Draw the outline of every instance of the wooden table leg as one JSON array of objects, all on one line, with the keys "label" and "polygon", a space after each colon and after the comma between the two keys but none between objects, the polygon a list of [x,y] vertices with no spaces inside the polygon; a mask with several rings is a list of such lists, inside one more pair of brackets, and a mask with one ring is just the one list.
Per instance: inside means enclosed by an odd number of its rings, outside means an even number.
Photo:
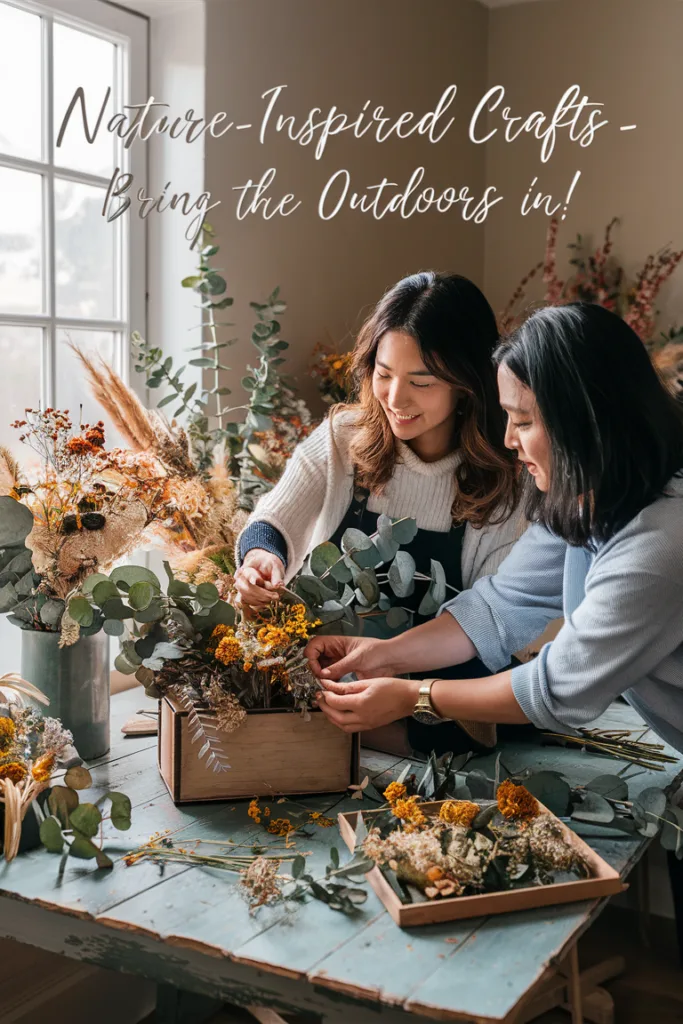
[{"label": "wooden table leg", "polygon": [[203,1024],[223,1006],[222,1001],[198,994],[177,989],[171,985],[159,984],[157,988],[157,997],[156,1010],[154,1018],[155,1024]]},{"label": "wooden table leg", "polygon": [[569,1003],[571,1010],[572,1024],[583,1024],[581,979],[580,976],[578,954],[578,946],[576,942],[572,947],[569,954],[570,985],[569,986]]}]

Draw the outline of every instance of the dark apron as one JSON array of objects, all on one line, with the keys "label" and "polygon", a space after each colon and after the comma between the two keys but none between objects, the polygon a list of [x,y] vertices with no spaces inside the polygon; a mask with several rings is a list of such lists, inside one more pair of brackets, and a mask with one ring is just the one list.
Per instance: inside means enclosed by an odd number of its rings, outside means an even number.
[{"label": "dark apron", "polygon": [[[448,532],[419,529],[414,539],[401,547],[414,558],[417,571],[429,576],[431,571],[431,559],[439,561],[443,567],[448,585],[460,591],[462,587],[461,557],[465,523],[453,525]],[[450,751],[457,753],[471,750],[480,751],[485,750],[454,722],[446,722],[435,725],[424,725],[411,717],[407,719],[408,739],[413,749],[426,753],[433,751],[438,755]],[[367,505],[370,492],[356,487],[352,502],[341,523],[330,540],[340,548],[342,535],[349,528],[359,529],[369,536],[376,532],[379,513],[368,512]],[[465,679],[480,678],[491,674],[480,659],[476,658],[464,663],[427,673],[411,673],[411,678],[421,679],[426,678]],[[385,639],[398,635],[404,629],[392,629],[387,626],[384,614],[363,617],[363,635]],[[400,600],[401,605],[412,612],[413,621],[406,628],[428,621],[428,617],[418,616],[417,609],[430,584],[424,581],[415,581],[414,594]],[[455,596],[455,591],[447,590],[448,598]]]}]

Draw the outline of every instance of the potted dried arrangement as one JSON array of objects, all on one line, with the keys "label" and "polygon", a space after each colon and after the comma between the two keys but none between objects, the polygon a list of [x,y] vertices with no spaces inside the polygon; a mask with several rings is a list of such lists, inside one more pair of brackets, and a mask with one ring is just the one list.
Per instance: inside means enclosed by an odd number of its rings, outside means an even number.
[{"label": "potted dried arrangement", "polygon": [[[72,744],[72,736],[56,719],[42,716],[26,699],[44,704],[48,703],[47,698],[32,685],[14,673],[0,677],[0,843],[5,861],[13,860],[18,852],[40,845],[38,830],[39,820],[44,815],[37,803],[38,797],[48,788],[54,770],[79,759]],[[37,807],[36,815],[28,817],[26,829],[21,829],[31,804]]]},{"label": "potted dried arrangement", "polygon": [[[355,529],[345,532],[341,551],[329,542],[313,550],[306,566],[274,604],[255,618],[245,618],[213,582],[194,583],[177,577],[169,563],[165,563],[168,581],[164,591],[158,578],[145,567],[128,566],[90,577],[68,606],[75,620],[90,614],[103,618],[108,633],[121,635],[121,652],[115,664],[122,672],[134,673],[149,695],[161,699],[159,753],[161,772],[175,801],[341,790],[356,780],[358,741],[332,726],[313,704],[318,685],[302,653],[313,632],[358,634],[367,615],[385,614],[395,626],[405,621],[408,613],[393,601],[409,594],[417,578],[428,586],[422,603],[425,615],[445,597],[442,566],[433,562],[433,578],[416,572],[413,558],[398,546],[411,540],[417,530],[413,520],[392,521],[383,515],[372,538]],[[226,576],[218,583],[230,589]],[[381,591],[386,582],[392,596]]]},{"label": "potted dried arrangement", "polygon": [[330,346],[318,343],[313,350],[310,374],[315,380],[322,399],[327,404],[343,403],[350,400],[353,392],[353,383],[351,371],[352,357],[352,352],[339,353]]},{"label": "potted dried arrangement", "polygon": [[494,800],[454,799],[424,802],[418,794],[408,795],[405,783],[393,781],[385,791],[386,809],[339,815],[341,835],[355,855],[352,863],[358,873],[367,871],[369,881],[395,921],[403,927],[511,911],[614,894],[624,888],[618,873],[522,786],[508,778],[498,785]]},{"label": "potted dried arrangement", "polygon": [[542,301],[554,304],[579,300],[601,305],[617,313],[636,331],[648,350],[654,364],[676,395],[683,396],[683,327],[673,326],[655,336],[656,308],[654,304],[662,287],[674,272],[683,257],[683,250],[675,250],[667,245],[655,254],[650,254],[634,280],[629,282],[623,269],[614,258],[612,231],[619,218],[613,218],[607,226],[602,244],[592,253],[586,253],[585,240],[579,235],[568,246],[572,253],[569,263],[575,269],[565,282],[558,276],[557,263],[558,219],[552,218],[549,224],[544,259],[538,263],[523,277],[500,318],[501,331],[509,331],[515,324],[530,281],[541,271],[545,290]]}]

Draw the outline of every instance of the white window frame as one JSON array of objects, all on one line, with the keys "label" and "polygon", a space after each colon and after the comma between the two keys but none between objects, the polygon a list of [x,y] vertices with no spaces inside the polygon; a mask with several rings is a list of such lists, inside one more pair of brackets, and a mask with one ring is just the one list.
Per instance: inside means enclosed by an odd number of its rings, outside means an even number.
[{"label": "white window frame", "polygon": [[[55,22],[82,29],[117,45],[113,110],[120,111],[124,102],[144,102],[148,96],[148,18],[100,0],[50,0],[45,4],[32,0],[3,0],[10,5],[41,16],[43,37],[43,153],[45,160],[26,159],[0,152],[0,167],[37,173],[42,177],[44,216],[42,246],[43,313],[0,313],[0,325],[41,328],[43,341],[41,364],[41,397],[44,407],[56,405],[57,388],[56,371],[57,331],[63,329],[113,332],[116,340],[114,366],[124,380],[133,384],[130,372],[131,356],[129,340],[131,329],[146,333],[147,234],[145,221],[129,211],[108,225],[114,233],[114,317],[110,320],[57,315],[56,296],[54,181],[56,176],[75,183],[108,187],[109,178],[63,167],[54,160],[60,156],[53,146],[56,130],[53,114],[53,27]],[[138,142],[126,151],[117,137],[115,166],[134,175],[133,192],[147,183],[146,146]],[[80,116],[77,107],[72,116],[76,125]],[[88,109],[91,121],[92,101]]]}]

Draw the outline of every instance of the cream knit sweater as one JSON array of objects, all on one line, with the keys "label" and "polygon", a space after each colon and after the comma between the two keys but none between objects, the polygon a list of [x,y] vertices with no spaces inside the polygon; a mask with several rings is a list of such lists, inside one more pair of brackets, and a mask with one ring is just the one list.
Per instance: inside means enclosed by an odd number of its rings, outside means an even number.
[{"label": "cream knit sweater", "polygon": [[[297,447],[282,477],[273,490],[262,496],[247,522],[264,521],[277,529],[286,541],[288,556],[287,580],[299,570],[310,550],[331,537],[341,522],[352,500],[354,472],[349,449],[358,413],[348,410],[326,419]],[[372,512],[415,519],[419,528],[447,533],[451,527],[451,512],[456,486],[454,471],[461,457],[457,451],[436,462],[424,463],[406,444],[398,442],[399,457],[394,472],[382,495],[370,495],[367,507]],[[463,540],[461,568],[464,588],[468,588],[480,577],[494,573],[528,525],[518,511],[504,524],[476,529],[467,524]],[[239,565],[239,537],[235,554]]]}]

